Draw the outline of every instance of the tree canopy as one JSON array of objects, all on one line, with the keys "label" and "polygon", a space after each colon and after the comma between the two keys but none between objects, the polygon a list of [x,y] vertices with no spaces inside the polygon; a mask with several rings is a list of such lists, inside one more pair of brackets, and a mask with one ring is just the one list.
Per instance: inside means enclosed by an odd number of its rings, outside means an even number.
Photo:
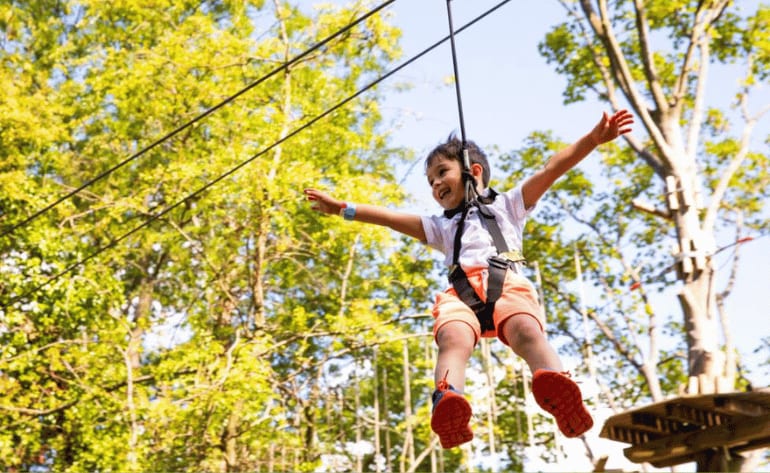
[{"label": "tree canopy", "polygon": [[[291,2],[173,1],[106,2],[33,0],[0,3],[0,255],[0,466],[7,471],[168,471],[455,470],[469,468],[467,450],[440,451],[428,427],[433,351],[429,306],[440,286],[429,250],[386,230],[318,216],[304,202],[302,188],[320,186],[352,200],[401,207],[408,197],[394,178],[394,167],[412,155],[390,143],[378,88],[363,90],[401,59],[400,32],[370,0],[304,9]],[[562,336],[561,352],[587,360],[585,372],[603,388],[600,402],[618,410],[681,390],[694,377],[706,385],[742,389],[751,381],[729,336],[729,315],[723,310],[732,278],[717,278],[716,250],[745,236],[767,231],[768,154],[750,140],[768,106],[752,102],[768,75],[770,11],[764,6],[748,9],[726,2],[603,1],[564,1],[565,17],[540,44],[541,54],[568,80],[563,99],[567,104],[591,98],[634,111],[641,125],[628,142],[602,146],[600,176],[578,168],[549,191],[527,233],[528,275],[539,279],[552,334]],[[519,470],[526,446],[555,444],[552,426],[527,412],[527,372],[512,355],[484,344],[470,367],[479,374],[469,384],[493,394],[478,406],[487,454]],[[552,132],[540,130],[519,148],[494,157],[508,177],[492,184],[507,188],[563,145]],[[717,66],[741,72],[730,109],[709,102],[705,78]],[[660,313],[654,294],[672,286],[680,288],[682,315]],[[602,295],[597,305],[586,307],[574,279],[582,279]]]}]

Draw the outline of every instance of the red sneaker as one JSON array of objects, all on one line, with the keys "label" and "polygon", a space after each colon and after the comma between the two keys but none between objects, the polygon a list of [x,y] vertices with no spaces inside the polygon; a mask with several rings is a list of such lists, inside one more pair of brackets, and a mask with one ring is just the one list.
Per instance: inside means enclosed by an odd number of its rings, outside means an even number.
[{"label": "red sneaker", "polygon": [[577,437],[589,430],[593,425],[593,419],[583,404],[581,391],[575,382],[570,379],[568,372],[559,372],[550,370],[538,369],[533,376],[532,390],[536,401],[543,409],[553,415],[561,432],[568,437]]},{"label": "red sneaker", "polygon": [[472,414],[471,406],[463,396],[443,379],[438,385],[432,396],[433,402],[433,409],[431,423],[432,430],[438,435],[442,447],[446,449],[455,447],[473,439],[473,433],[469,426],[469,421]]}]

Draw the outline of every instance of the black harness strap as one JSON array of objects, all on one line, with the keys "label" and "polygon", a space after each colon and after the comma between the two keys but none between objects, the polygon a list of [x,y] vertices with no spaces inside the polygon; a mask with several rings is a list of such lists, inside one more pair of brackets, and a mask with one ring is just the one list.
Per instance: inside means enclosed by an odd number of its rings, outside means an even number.
[{"label": "black harness strap", "polygon": [[461,243],[461,238],[464,227],[466,217],[471,206],[465,206],[462,212],[455,235],[454,247],[453,262],[448,278],[461,300],[470,307],[477,316],[482,327],[482,331],[486,330],[488,324],[485,319],[490,317],[480,317],[479,314],[483,312],[486,305],[480,298],[469,282],[466,274],[458,262]]},{"label": "black harness strap", "polygon": [[[494,329],[493,314],[495,303],[500,297],[507,270],[517,270],[515,263],[525,261],[518,251],[509,252],[507,245],[493,214],[484,205],[492,202],[497,194],[491,188],[489,198],[480,197],[476,190],[476,181],[471,172],[471,163],[466,140],[460,91],[460,85],[454,38],[450,1],[447,0],[447,7],[451,46],[462,141],[462,170],[465,187],[465,197],[461,216],[454,239],[453,263],[449,273],[449,280],[461,300],[473,310],[480,322],[482,332]],[[461,247],[461,239],[469,209],[473,206],[477,207],[481,215],[480,220],[492,237],[498,254],[489,259],[487,301],[483,302],[470,284],[465,273],[459,265],[459,255]],[[446,217],[451,218],[456,210]]]},{"label": "black harness strap", "polygon": [[[476,199],[464,205],[455,235],[453,253],[453,263],[449,275],[449,280],[461,300],[473,310],[477,317],[481,326],[482,333],[489,330],[494,330],[493,312],[495,304],[501,295],[506,273],[508,269],[516,270],[515,263],[525,261],[518,252],[510,252],[495,217],[485,205],[492,202],[497,194],[494,190],[490,189],[490,197]],[[481,221],[491,236],[499,254],[489,259],[486,302],[482,301],[469,282],[466,274],[459,264],[459,255],[461,247],[461,240],[468,212],[473,207],[477,207],[479,212]]]}]

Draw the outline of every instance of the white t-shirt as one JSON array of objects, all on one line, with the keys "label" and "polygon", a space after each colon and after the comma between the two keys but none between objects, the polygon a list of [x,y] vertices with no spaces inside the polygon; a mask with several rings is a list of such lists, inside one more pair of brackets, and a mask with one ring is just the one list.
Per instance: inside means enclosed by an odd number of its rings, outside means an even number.
[{"label": "white t-shirt", "polygon": [[[498,225],[510,250],[522,250],[523,229],[526,218],[531,212],[533,208],[525,209],[520,185],[506,192],[498,194],[492,203],[486,206],[495,217]],[[488,259],[497,253],[492,237],[482,223],[477,208],[473,207],[469,210],[465,221],[459,262],[465,273],[475,268],[488,268]],[[422,216],[422,222],[428,245],[440,251],[445,255],[444,261],[447,268],[452,265],[453,251],[455,234],[462,212],[455,214],[451,219],[442,215]]]}]

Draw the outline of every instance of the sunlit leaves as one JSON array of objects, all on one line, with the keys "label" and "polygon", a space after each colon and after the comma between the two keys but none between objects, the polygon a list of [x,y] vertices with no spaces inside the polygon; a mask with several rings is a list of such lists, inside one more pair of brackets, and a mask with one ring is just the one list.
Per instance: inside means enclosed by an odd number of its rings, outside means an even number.
[{"label": "sunlit leaves", "polygon": [[[58,2],[59,11],[43,0],[20,10],[0,10],[5,37],[2,73],[9,85],[0,96],[6,112],[0,120],[2,146],[2,224],[10,225],[102,172],[113,171],[1,243],[3,302],[85,258],[73,272],[4,309],[1,320],[3,343],[4,423],[14,434],[0,439],[5,469],[42,464],[80,470],[219,469],[223,450],[234,468],[263,469],[266,452],[275,442],[296,447],[275,463],[307,470],[317,463],[317,447],[298,425],[312,427],[324,382],[317,374],[327,359],[347,363],[368,347],[387,341],[397,319],[424,307],[432,286],[427,279],[433,264],[412,261],[414,250],[383,229],[362,230],[359,226],[310,212],[301,190],[311,185],[324,187],[347,199],[398,206],[404,195],[392,181],[392,164],[402,153],[386,149],[375,93],[365,94],[321,120],[317,118],[352,95],[398,54],[397,31],[375,17],[207,116],[156,145],[158,139],[263,77],[367,10],[363,3],[346,10],[327,8],[310,16],[289,5],[265,7],[264,2]],[[35,416],[43,408],[52,414]]]}]

